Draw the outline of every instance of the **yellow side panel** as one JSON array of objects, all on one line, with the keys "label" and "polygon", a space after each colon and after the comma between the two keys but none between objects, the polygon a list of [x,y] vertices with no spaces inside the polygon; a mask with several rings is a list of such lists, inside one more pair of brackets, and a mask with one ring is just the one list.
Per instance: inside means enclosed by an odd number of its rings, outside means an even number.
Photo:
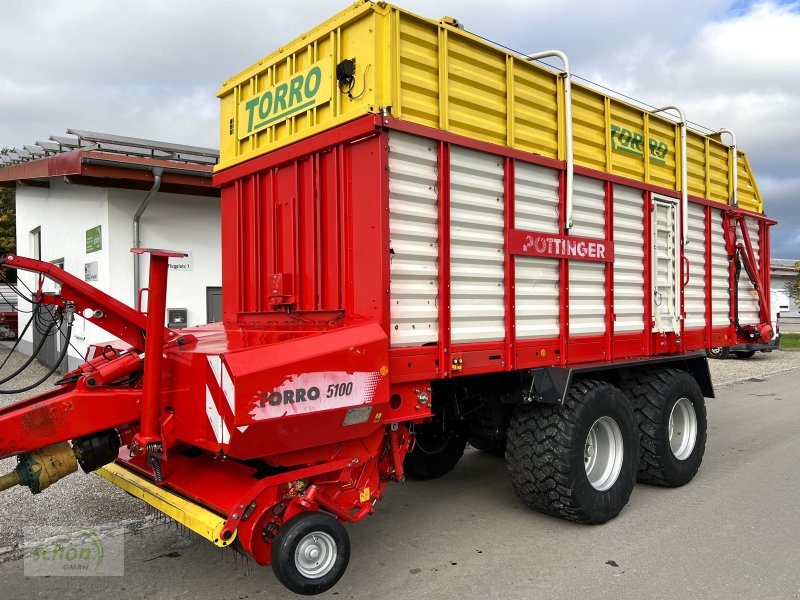
[{"label": "yellow side panel", "polygon": [[676,127],[674,123],[660,117],[649,116],[649,140],[648,144],[650,151],[650,183],[670,189],[677,189],[677,174],[680,170],[677,164],[676,143]]},{"label": "yellow side panel", "polygon": [[[221,161],[216,170],[220,170],[374,111],[383,99],[388,59],[385,21],[388,17],[373,10],[371,5],[364,5],[357,10],[351,9],[333,18],[329,23],[264,59],[226,84],[218,94],[221,101],[220,142]],[[317,87],[316,98],[299,93],[310,88],[301,85],[296,102],[292,105],[291,84],[313,66],[318,66],[327,80]],[[356,78],[351,92],[353,99],[340,89],[335,77],[336,65],[346,58],[356,58]],[[278,88],[284,88],[285,112],[274,100]],[[242,121],[255,113],[253,124],[268,122],[268,126],[252,128]],[[294,112],[290,110],[307,104],[308,108]],[[331,27],[337,21],[343,21],[340,27]],[[287,119],[281,116],[291,111]]]},{"label": "yellow side panel", "polygon": [[505,53],[488,51],[485,44],[479,44],[468,38],[456,35],[447,35],[446,42],[447,88],[445,92],[447,100],[447,129],[454,133],[502,145],[506,143],[506,62]]},{"label": "yellow side panel", "polygon": [[714,201],[725,203],[729,203],[729,148],[715,141],[711,140],[709,146],[710,188],[706,197]]},{"label": "yellow side panel", "polygon": [[687,132],[687,173],[689,184],[688,188],[689,194],[704,197],[706,192],[705,137],[691,130]]},{"label": "yellow side panel", "polygon": [[404,13],[394,13],[400,18],[394,18],[399,24],[398,44],[396,50],[399,55],[399,97],[393,104],[393,115],[408,120],[431,127],[439,127],[439,42],[438,29],[425,20],[414,18]]},{"label": "yellow side panel", "polygon": [[513,147],[554,159],[558,156],[558,126],[557,75],[534,67],[526,61],[513,60]]},{"label": "yellow side panel", "polygon": [[612,147],[611,162],[613,174],[641,181],[644,179],[644,166],[645,144],[643,139],[644,119],[642,111],[612,99],[611,104]]},{"label": "yellow side panel", "polygon": [[600,94],[586,88],[574,87],[573,92],[572,114],[573,118],[574,155],[576,164],[603,171],[606,165],[606,146],[604,97]]},{"label": "yellow side panel", "polygon": [[760,213],[763,212],[763,202],[758,187],[754,178],[746,155],[741,152],[738,162],[738,200],[739,206],[745,209]]},{"label": "yellow side panel", "polygon": [[[562,75],[510,54],[445,20],[435,22],[384,3],[360,1],[228,80],[218,94],[221,101],[220,140],[221,158],[219,171],[371,113],[386,110],[391,117],[563,161],[566,153]],[[731,195],[729,147],[692,130],[687,133],[687,182],[680,182],[679,128],[674,121],[577,84],[572,87],[573,136],[575,164],[677,191],[686,186],[690,194],[726,203]],[[740,206],[760,211],[763,204],[745,155],[741,154],[738,162]],[[340,89],[335,69],[344,59],[355,59],[355,80],[349,89]]]}]

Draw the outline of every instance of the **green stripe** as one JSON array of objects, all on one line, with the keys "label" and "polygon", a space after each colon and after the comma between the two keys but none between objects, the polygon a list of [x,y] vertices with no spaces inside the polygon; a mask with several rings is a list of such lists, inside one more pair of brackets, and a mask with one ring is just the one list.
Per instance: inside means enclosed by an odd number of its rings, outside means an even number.
[{"label": "green stripe", "polygon": [[640,157],[642,157],[642,154],[638,152],[629,149],[621,146],[615,146],[615,149]]},{"label": "green stripe", "polygon": [[291,110],[261,122],[255,125],[251,131],[259,129],[276,121],[281,120],[290,116],[296,113],[306,109],[314,105],[317,99],[312,99],[312,100],[300,105],[296,106]]}]

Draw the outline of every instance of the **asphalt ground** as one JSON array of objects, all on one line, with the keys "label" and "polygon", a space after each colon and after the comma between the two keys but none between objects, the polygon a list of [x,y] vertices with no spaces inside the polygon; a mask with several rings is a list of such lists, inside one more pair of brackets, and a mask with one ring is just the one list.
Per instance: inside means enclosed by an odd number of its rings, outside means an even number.
[{"label": "asphalt ground", "polygon": [[[795,457],[800,455],[798,384],[800,353],[782,352],[711,362],[719,397],[708,401],[709,437],[705,461],[694,481],[680,490],[637,485],[628,506],[617,519],[602,526],[581,526],[532,512],[517,499],[505,473],[504,461],[477,451],[468,452],[452,473],[436,481],[391,484],[375,515],[348,528],[352,544],[350,567],[341,582],[325,597],[350,598],[496,598],[800,598],[800,474]],[[93,599],[160,598],[227,599],[296,597],[278,584],[270,571],[170,525],[153,520],[138,503],[96,477],[77,474],[35,497],[20,488],[0,496],[0,523],[6,561],[0,565],[0,597],[11,600],[42,597]],[[21,542],[20,527],[33,524],[90,525],[125,532],[125,577],[25,578],[13,547]],[[0,461],[0,472],[6,472],[14,462]]]}]

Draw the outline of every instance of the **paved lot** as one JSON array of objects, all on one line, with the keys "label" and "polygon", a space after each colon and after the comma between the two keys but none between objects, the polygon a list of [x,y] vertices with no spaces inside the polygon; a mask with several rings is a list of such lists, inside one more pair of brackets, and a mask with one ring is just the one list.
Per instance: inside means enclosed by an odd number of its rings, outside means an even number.
[{"label": "paved lot", "polygon": [[[453,473],[434,482],[409,482],[391,486],[376,515],[349,528],[353,546],[350,568],[341,583],[326,595],[344,598],[391,598],[411,594],[419,598],[694,598],[800,598],[800,471],[794,458],[800,454],[800,404],[797,392],[799,369],[768,377],[767,359],[777,358],[782,369],[800,363],[798,352],[724,362],[723,370],[737,366],[727,380],[755,379],[720,389],[717,399],[709,401],[709,442],[701,472],[691,484],[676,491],[637,485],[629,505],[617,519],[601,527],[580,526],[530,512],[515,496],[505,474],[503,461],[476,451],[468,453]],[[242,562],[190,534],[182,538],[172,526],[145,521],[146,529],[126,535],[126,575],[122,578],[23,578],[21,560],[10,560],[0,565],[1,597],[11,599],[50,597],[93,599],[159,598],[226,599],[295,597],[277,584],[269,569]],[[50,521],[49,507],[57,506],[57,522],[75,515],[69,523],[109,523],[131,515],[98,478],[74,476],[56,487],[33,499],[27,494],[0,497],[3,518]],[[14,542],[8,528],[3,530],[4,543]]]}]

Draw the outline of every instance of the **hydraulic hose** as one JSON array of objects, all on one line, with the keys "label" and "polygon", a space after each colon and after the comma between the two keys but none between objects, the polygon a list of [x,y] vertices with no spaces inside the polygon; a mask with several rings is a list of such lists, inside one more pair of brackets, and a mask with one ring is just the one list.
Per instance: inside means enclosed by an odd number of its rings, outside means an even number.
[{"label": "hydraulic hose", "polygon": [[[69,322],[65,336],[66,338],[58,357],[53,366],[49,371],[36,382],[25,387],[12,390],[0,390],[0,394],[4,395],[21,393],[28,391],[37,387],[47,380],[57,369],[63,361],[67,353],[69,346],[69,341],[71,338],[72,324]],[[1,381],[4,382],[8,380],[6,379]],[[36,356],[37,351],[32,358]],[[31,364],[29,362],[25,364]]]},{"label": "hydraulic hose", "polygon": [[[48,327],[27,361],[15,371],[4,378],[0,379],[0,384],[6,383],[16,377],[28,367],[36,358],[53,328],[55,321],[52,321]],[[35,317],[35,313],[34,312],[29,323],[32,322]],[[7,394],[12,392],[0,391],[0,393]],[[71,330],[71,325],[69,325],[67,330]],[[28,390],[19,390],[23,392]],[[60,364],[60,360],[56,365]],[[10,354],[14,349],[11,349]]]}]

